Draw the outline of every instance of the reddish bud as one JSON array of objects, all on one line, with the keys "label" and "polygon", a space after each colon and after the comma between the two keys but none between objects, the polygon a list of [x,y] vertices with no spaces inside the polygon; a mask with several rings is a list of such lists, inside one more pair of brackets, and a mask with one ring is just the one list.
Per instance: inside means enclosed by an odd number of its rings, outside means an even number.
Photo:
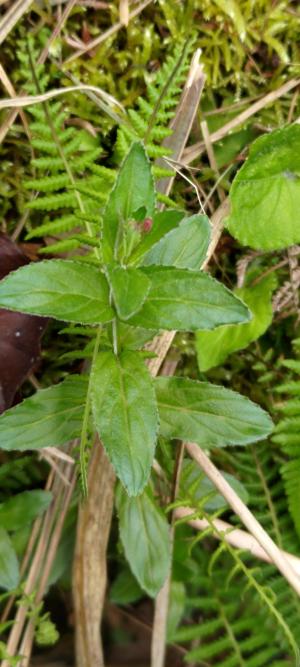
[{"label": "reddish bud", "polygon": [[152,218],[148,217],[149,218],[145,218],[142,224],[142,228],[144,233],[148,233],[151,229],[153,224],[153,222]]}]

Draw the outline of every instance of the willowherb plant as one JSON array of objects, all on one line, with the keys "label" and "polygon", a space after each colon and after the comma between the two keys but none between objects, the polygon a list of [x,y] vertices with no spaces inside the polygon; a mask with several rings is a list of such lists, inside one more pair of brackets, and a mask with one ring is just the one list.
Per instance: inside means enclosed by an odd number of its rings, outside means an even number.
[{"label": "willowherb plant", "polygon": [[[8,450],[36,449],[50,445],[62,446],[72,438],[80,437],[82,458],[89,430],[97,431],[126,493],[119,491],[118,500],[122,536],[128,556],[134,548],[134,540],[139,538],[144,514],[153,526],[152,547],[163,554],[155,583],[145,581],[148,559],[133,568],[145,589],[153,596],[161,585],[169,565],[167,523],[152,498],[148,483],[159,433],[167,438],[192,440],[207,448],[229,445],[244,445],[265,437],[271,431],[272,423],[268,415],[246,398],[220,386],[178,377],[152,379],[145,363],[144,341],[162,330],[195,330],[249,321],[250,313],[244,303],[220,283],[200,269],[206,256],[210,238],[210,223],[204,215],[185,216],[182,211],[156,211],[154,185],[149,161],[142,143],[136,142],[131,147],[109,197],[103,216],[101,237],[92,263],[69,260],[52,259],[28,265],[10,274],[0,285],[0,307],[91,326],[95,329],[90,373],[80,376],[69,376],[59,384],[40,391],[3,415],[0,420],[1,448]],[[133,512],[136,517],[134,530],[126,531],[126,525]]]}]

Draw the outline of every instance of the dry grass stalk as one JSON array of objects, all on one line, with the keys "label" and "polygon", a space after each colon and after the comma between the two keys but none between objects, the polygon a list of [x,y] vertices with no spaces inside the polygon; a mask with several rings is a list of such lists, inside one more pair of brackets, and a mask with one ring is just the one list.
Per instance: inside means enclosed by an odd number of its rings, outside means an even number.
[{"label": "dry grass stalk", "polygon": [[[0,63],[0,80],[3,86],[6,90],[10,97],[13,98],[17,95],[13,86],[2,65]],[[25,113],[24,112],[20,110],[20,115],[24,128],[24,129],[29,141],[29,144],[31,144],[31,135],[26,117]]]},{"label": "dry grass stalk", "polygon": [[120,22],[123,26],[127,27],[129,22],[129,4],[128,0],[120,0],[119,5],[119,10]]},{"label": "dry grass stalk", "polygon": [[[226,136],[249,119],[253,115],[254,115],[260,111],[266,106],[272,103],[293,89],[300,85],[300,79],[296,79],[294,78],[284,84],[276,90],[269,93],[257,101],[237,116],[223,126],[215,132],[210,135],[210,140],[213,144]],[[206,148],[205,141],[201,141],[186,149],[182,159],[185,164],[190,164],[204,152]]]},{"label": "dry grass stalk", "polygon": [[32,96],[28,95],[18,97],[14,97],[9,99],[0,100],[0,109],[13,108],[21,109],[29,106],[47,101],[71,92],[92,92],[105,101],[109,105],[113,107],[116,106],[123,112],[124,108],[118,100],[100,88],[89,84],[78,84],[80,85],[53,89],[52,90],[42,94]]},{"label": "dry grass stalk", "polygon": [[[15,120],[18,114],[19,110],[18,109],[10,112],[7,116],[4,122],[0,128],[0,145],[4,140],[7,133],[11,127]],[[38,64],[44,64],[49,52],[48,48],[49,42],[41,52],[38,60]],[[59,30],[61,31],[65,21],[66,21],[68,14],[64,12],[59,23]],[[58,32],[56,27],[54,36],[58,37]],[[61,20],[64,16],[64,21]],[[24,91],[21,91],[22,95]]]},{"label": "dry grass stalk", "polygon": [[[76,472],[71,464],[61,461],[60,463],[62,476],[67,478],[69,482],[68,486],[64,483],[60,475],[54,474],[51,469],[46,488],[53,493],[53,501],[44,516],[35,522],[30,541],[21,569],[22,576],[30,562],[30,566],[24,585],[24,595],[30,595],[36,591],[35,600],[37,604],[41,601],[45,593],[48,579],[55,556],[62,530],[65,517],[69,507],[76,479]],[[25,655],[15,667],[27,667],[29,663],[33,641],[34,627],[31,620],[27,618],[29,607],[24,599],[24,604],[20,605],[17,610],[12,628],[10,632],[6,648],[9,655],[14,656],[20,654]],[[11,600],[5,611],[5,616],[9,613],[13,600]],[[9,667],[8,660],[1,661],[1,667]]]},{"label": "dry grass stalk", "polygon": [[[217,540],[222,536],[226,542],[238,549],[248,551],[256,558],[265,562],[271,563],[272,561],[270,557],[255,538],[254,536],[243,530],[239,529],[220,519],[213,520],[212,524],[206,519],[197,519],[193,518],[189,519],[188,517],[194,517],[197,510],[195,508],[183,507],[179,507],[174,510],[176,520],[187,519],[187,523],[197,531],[205,531],[212,526],[216,529],[212,534]],[[283,556],[290,564],[300,579],[300,558],[297,557],[285,551],[280,550]]]},{"label": "dry grass stalk", "polygon": [[241,520],[248,530],[255,538],[265,552],[269,556],[270,560],[277,568],[282,575],[296,592],[300,597],[300,579],[283,553],[276,545],[257,520],[205,453],[196,443],[186,443],[186,450],[191,457],[199,466],[226,500],[235,513]]},{"label": "dry grass stalk", "polygon": [[300,249],[300,245],[294,245],[287,250],[287,259],[282,261],[280,264],[282,266],[288,263],[290,277],[279,289],[274,296],[272,304],[274,312],[280,312],[283,316],[292,314],[296,314],[299,321],[300,314],[299,299],[300,277],[300,264],[299,266]]},{"label": "dry grass stalk", "polygon": [[[208,128],[207,121],[205,120],[201,122],[201,128],[204,141],[209,162],[211,168],[214,172],[218,180],[220,180],[220,175],[217,164],[214,151],[213,146]],[[216,185],[217,192],[219,196],[220,202],[224,201],[225,197],[225,193],[223,189],[220,185]]]},{"label": "dry grass stalk", "polygon": [[43,63],[47,59],[51,46],[53,42],[58,36],[62,28],[70,14],[73,8],[76,4],[77,0],[69,0],[62,14],[46,44],[40,55],[39,59],[39,63]]},{"label": "dry grass stalk", "polygon": [[[166,167],[166,162],[168,167],[172,166],[172,162],[180,163],[195,117],[205,82],[205,78],[202,66],[200,62],[201,51],[199,48],[194,54],[186,83],[174,118],[170,124],[173,133],[163,141],[162,146],[172,150],[172,160],[162,158],[156,161],[158,166]],[[160,179],[157,184],[158,191],[164,194],[168,195],[172,188],[174,180],[176,174],[174,169],[174,176],[171,178]]]},{"label": "dry grass stalk", "polygon": [[3,42],[20,19],[25,13],[33,3],[33,0],[17,0],[7,11],[2,18],[0,22],[0,44]]},{"label": "dry grass stalk", "polygon": [[[122,22],[120,21],[114,24],[113,26],[103,33],[96,38],[92,40],[83,48],[79,49],[71,56],[64,61],[64,65],[69,63],[73,61],[84,54],[92,50],[98,46],[112,36],[118,32],[123,26]],[[142,12],[153,0],[145,0],[131,12],[129,13],[128,22],[134,18]]]}]

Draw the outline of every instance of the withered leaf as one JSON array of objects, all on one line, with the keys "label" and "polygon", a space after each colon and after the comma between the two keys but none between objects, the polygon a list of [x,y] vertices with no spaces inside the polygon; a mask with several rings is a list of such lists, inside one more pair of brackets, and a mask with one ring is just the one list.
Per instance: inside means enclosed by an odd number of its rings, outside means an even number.
[{"label": "withered leaf", "polygon": [[[0,414],[12,405],[17,391],[39,360],[40,352],[40,340],[48,321],[44,318],[9,311],[4,309],[0,309]],[[10,272],[28,263],[28,258],[6,234],[0,234],[0,279],[4,278]]]}]

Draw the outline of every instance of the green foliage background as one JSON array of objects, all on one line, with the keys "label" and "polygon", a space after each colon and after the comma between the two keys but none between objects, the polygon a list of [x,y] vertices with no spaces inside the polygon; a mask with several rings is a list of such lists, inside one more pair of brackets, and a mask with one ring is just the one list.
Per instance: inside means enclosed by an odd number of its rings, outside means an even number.
[{"label": "green foliage background", "polygon": [[[160,0],[89,54],[67,63],[71,51],[65,39],[72,34],[81,37],[83,22],[91,38],[118,20],[118,2],[112,2],[106,11],[76,6],[61,36],[54,41],[45,69],[35,67],[41,89],[70,85],[70,77],[104,88],[125,106],[131,126],[119,125],[84,96],[67,96],[64,103],[50,106],[53,123],[59,127],[58,114],[79,121],[79,128],[71,123],[60,138],[66,155],[72,156],[74,173],[87,169],[83,196],[87,214],[83,221],[74,194],[67,190],[63,167],[58,171],[57,157],[40,106],[29,109],[30,143],[18,121],[0,148],[0,204],[2,231],[13,234],[20,219],[26,218],[20,239],[36,240],[51,236],[50,249],[43,244],[40,253],[76,253],[83,245],[88,257],[93,253],[93,241],[86,233],[86,219],[93,231],[95,206],[104,205],[115,178],[116,171],[133,138],[143,137],[156,100],[185,44],[186,56],[177,73],[175,84],[164,99],[147,145],[151,158],[159,157],[161,140],[168,135],[167,125],[175,110],[193,49],[201,47],[207,83],[191,141],[200,140],[199,123],[205,119],[212,133],[261,96],[299,74],[299,11],[295,2],[192,0],[176,4]],[[294,664],[293,646],[299,643],[299,602],[270,565],[260,565],[246,554],[233,553],[222,542],[219,550],[214,539],[205,535],[205,549],[188,526],[178,527],[174,553],[169,639],[185,648],[187,660],[194,664],[255,667],[263,664],[282,667]],[[242,450],[213,452],[215,463],[242,483],[251,509],[282,548],[299,555],[299,519],[297,515],[299,478],[298,431],[300,412],[297,349],[291,342],[299,336],[296,298],[288,310],[275,314],[272,325],[269,316],[254,335],[250,331],[224,354],[226,332],[222,332],[223,358],[201,364],[201,336],[214,336],[215,332],[198,334],[196,346],[192,336],[178,333],[173,352],[179,359],[179,374],[224,384],[248,396],[269,410],[279,424],[271,442]],[[261,133],[281,126],[299,115],[299,102],[292,92],[267,107],[214,147],[219,171],[225,172],[220,184],[227,194],[243,150]],[[53,18],[44,5],[38,4],[20,21],[3,46],[2,62],[17,90],[35,91],[27,50],[27,34],[31,32],[36,55],[43,48],[53,28]],[[68,372],[76,371],[81,360],[92,355],[85,329],[70,325],[64,329],[65,337],[57,338],[58,324],[52,324],[44,340],[43,362],[38,374],[47,387]],[[7,458],[4,453],[0,471],[3,502],[42,485],[46,467],[27,456]],[[260,276],[271,270],[265,295],[262,282],[255,295],[258,310],[270,308],[270,293],[291,280],[288,263],[272,271],[286,257],[285,250],[251,256],[244,291]],[[111,578],[111,599],[118,605],[134,603],[145,596],[136,579],[128,572],[121,543],[110,546]],[[226,234],[212,272],[230,288],[236,287],[237,271],[245,252]],[[179,209],[187,203],[190,215],[198,211],[195,193],[183,180],[177,179],[170,203]],[[204,154],[197,164],[197,179],[206,197],[218,179]],[[204,501],[215,497],[211,488],[199,496],[191,484],[179,499],[181,504],[190,502],[202,514],[208,511]],[[19,556],[23,553],[29,530],[18,526],[10,537]],[[64,581],[68,567],[69,541],[65,540],[57,575],[51,581]],[[168,441],[162,441],[161,460],[169,479],[173,460]],[[226,505],[209,510],[231,522],[236,521]],[[23,387],[23,397],[33,392],[29,382]],[[212,210],[219,203],[216,192],[210,202]],[[125,596],[121,577],[129,579]],[[151,594],[152,580],[144,588]],[[112,629],[110,641],[116,641]],[[16,42],[20,56],[16,59]]]}]

